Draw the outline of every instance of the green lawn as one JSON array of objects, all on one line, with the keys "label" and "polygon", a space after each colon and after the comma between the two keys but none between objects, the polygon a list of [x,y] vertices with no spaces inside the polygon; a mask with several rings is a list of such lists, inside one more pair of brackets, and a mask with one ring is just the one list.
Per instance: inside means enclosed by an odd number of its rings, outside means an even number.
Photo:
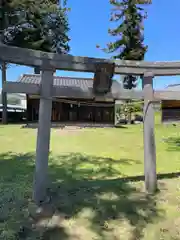
[{"label": "green lawn", "polygon": [[0,239],[54,239],[70,240],[83,239],[109,240],[162,239],[180,239],[180,182],[177,175],[180,170],[180,139],[179,126],[162,126],[157,119],[156,130],[157,156],[157,170],[160,174],[159,186],[160,192],[153,196],[147,196],[144,192],[144,186],[143,181],[138,181],[143,173],[143,133],[142,125],[113,129],[93,129],[67,130],[53,129],[51,136],[51,148],[49,173],[50,177],[48,194],[51,198],[51,203],[44,206],[44,212],[40,216],[33,214],[35,207],[31,199],[34,165],[36,136],[37,130],[24,128],[18,125],[0,126],[0,209]]}]

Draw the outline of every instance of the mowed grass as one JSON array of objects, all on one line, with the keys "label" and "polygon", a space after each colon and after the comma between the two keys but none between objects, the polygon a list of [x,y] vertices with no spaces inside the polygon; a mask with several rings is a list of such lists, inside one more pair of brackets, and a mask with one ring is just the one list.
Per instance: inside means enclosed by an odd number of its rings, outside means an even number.
[{"label": "mowed grass", "polygon": [[0,239],[61,239],[65,240],[88,239],[104,240],[167,239],[180,239],[180,181],[178,177],[180,169],[180,126],[162,126],[157,118],[156,124],[157,170],[159,174],[159,192],[154,196],[149,196],[144,193],[143,170],[143,130],[142,125],[128,126],[123,128],[66,130],[52,129],[51,134],[51,139],[49,167],[49,185],[48,194],[51,198],[50,203],[43,205],[45,213],[40,216],[35,215],[35,206],[32,200],[32,190],[37,130],[24,128],[19,125],[0,126],[0,227]]}]

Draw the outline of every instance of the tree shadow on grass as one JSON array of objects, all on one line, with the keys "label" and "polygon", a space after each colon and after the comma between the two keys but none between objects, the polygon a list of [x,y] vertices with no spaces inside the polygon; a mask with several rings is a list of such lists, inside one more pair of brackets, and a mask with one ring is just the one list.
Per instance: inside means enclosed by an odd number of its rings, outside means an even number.
[{"label": "tree shadow on grass", "polygon": [[170,151],[180,151],[180,137],[170,137],[164,140],[167,145],[167,150]]},{"label": "tree shadow on grass", "polygon": [[138,185],[123,179],[112,179],[120,173],[116,169],[116,165],[139,164],[139,161],[128,159],[115,160],[110,158],[103,158],[78,154],[72,154],[56,157],[50,156],[50,164],[49,171],[52,182],[48,191],[51,200],[50,203],[43,204],[44,213],[38,217],[31,214],[33,205],[31,200],[34,165],[34,153],[20,154],[8,153],[0,154],[0,162],[1,166],[0,171],[1,178],[0,187],[1,194],[0,201],[1,211],[0,218],[0,239],[37,239],[38,237],[45,240],[52,239],[54,240],[59,239],[68,240],[73,239],[122,239],[118,230],[124,222],[129,226],[127,230],[129,237],[125,234],[125,239],[135,240],[143,238],[143,231],[147,224],[152,223],[163,216],[163,212],[156,208],[156,204],[157,196],[147,196]]}]

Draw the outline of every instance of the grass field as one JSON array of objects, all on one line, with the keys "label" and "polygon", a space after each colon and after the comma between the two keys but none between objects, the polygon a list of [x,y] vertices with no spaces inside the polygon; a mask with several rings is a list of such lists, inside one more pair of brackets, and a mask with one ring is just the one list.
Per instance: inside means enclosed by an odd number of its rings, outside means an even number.
[{"label": "grass field", "polygon": [[141,125],[115,129],[93,129],[67,130],[53,129],[51,135],[51,146],[49,174],[50,178],[48,194],[51,198],[51,203],[44,206],[45,210],[42,215],[33,214],[35,207],[31,199],[34,165],[36,136],[37,130],[24,128],[18,125],[0,126],[0,226],[0,239],[6,240],[23,239],[49,239],[74,240],[78,239],[97,240],[127,240],[144,239],[148,240],[157,239],[174,240],[180,239],[180,181],[178,177],[180,169],[180,126],[163,126],[157,123],[156,128],[157,158],[157,170],[160,174],[159,187],[160,191],[154,196],[148,196],[144,193],[143,174],[143,134]]}]

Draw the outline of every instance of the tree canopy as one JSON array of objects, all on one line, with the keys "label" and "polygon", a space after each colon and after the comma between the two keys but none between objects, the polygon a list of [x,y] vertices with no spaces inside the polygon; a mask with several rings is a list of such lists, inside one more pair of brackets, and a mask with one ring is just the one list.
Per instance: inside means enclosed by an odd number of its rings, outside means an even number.
[{"label": "tree canopy", "polygon": [[8,45],[12,45],[16,46],[21,47],[51,52],[66,53],[69,51],[69,47],[68,43],[70,39],[69,40],[68,34],[69,28],[67,16],[66,8],[61,8],[57,3],[57,1],[53,0],[8,0],[4,6],[4,16],[6,16],[6,25],[3,30],[2,38],[2,42]]}]

